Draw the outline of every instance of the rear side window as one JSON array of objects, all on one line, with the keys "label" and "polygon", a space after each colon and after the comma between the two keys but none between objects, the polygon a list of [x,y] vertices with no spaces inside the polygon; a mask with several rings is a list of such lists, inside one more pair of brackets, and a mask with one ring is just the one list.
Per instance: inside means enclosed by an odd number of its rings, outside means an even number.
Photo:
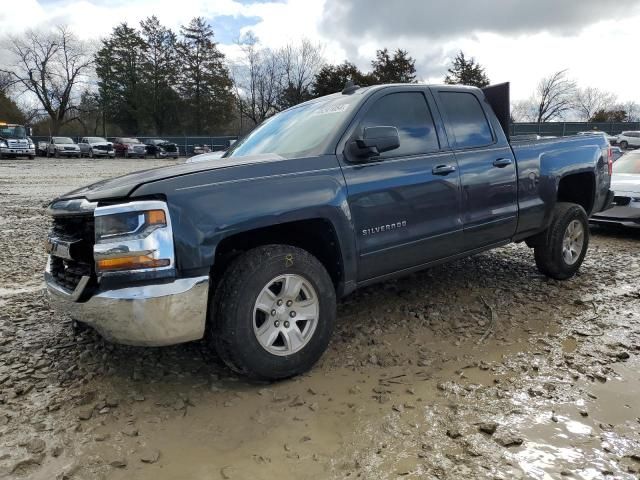
[{"label": "rear side window", "polygon": [[440,96],[450,127],[453,131],[457,148],[466,148],[486,146],[493,143],[493,136],[489,124],[482,108],[476,96],[470,93],[460,92],[440,92]]},{"label": "rear side window", "polygon": [[433,119],[423,94],[419,92],[402,92],[387,95],[377,100],[365,115],[360,127],[387,126],[394,126],[399,130],[400,148],[382,153],[380,157],[394,157],[421,154],[439,150],[439,145]]}]

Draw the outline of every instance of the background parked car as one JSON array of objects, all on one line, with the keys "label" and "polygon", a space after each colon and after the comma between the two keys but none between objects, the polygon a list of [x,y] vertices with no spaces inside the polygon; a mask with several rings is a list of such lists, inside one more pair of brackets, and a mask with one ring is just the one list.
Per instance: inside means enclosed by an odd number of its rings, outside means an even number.
[{"label": "background parked car", "polygon": [[160,139],[151,139],[146,142],[146,150],[148,155],[152,155],[156,158],[172,158],[177,159],[179,155],[179,151],[177,145],[166,140]]},{"label": "background parked car", "polygon": [[87,156],[91,158],[96,157],[106,157],[115,158],[115,151],[113,147],[113,143],[109,142],[103,137],[83,137],[78,144],[81,151],[81,156]]},{"label": "background parked car", "polygon": [[636,148],[640,147],[640,131],[626,131],[617,136],[617,141],[618,145],[623,149],[632,148]]},{"label": "background parked car", "polygon": [[590,221],[591,223],[603,225],[616,225],[620,226],[640,228],[640,151],[628,152],[613,165],[613,174],[611,180],[611,188],[615,194],[612,208],[594,214]]},{"label": "background parked car", "polygon": [[49,144],[49,142],[45,141],[39,141],[36,146],[36,154],[42,156],[46,156]]},{"label": "background parked car", "polygon": [[193,152],[194,155],[198,155],[211,152],[211,146],[209,145],[203,145],[197,144],[199,145],[194,145]]},{"label": "background parked car", "polygon": [[68,137],[51,137],[51,140],[48,146],[47,152],[47,156],[53,156],[57,158],[63,156],[80,158],[81,154],[79,146],[74,142],[72,138]]},{"label": "background parked car", "polygon": [[146,158],[146,145],[141,142],[136,138],[123,137],[115,138],[113,146],[115,151],[116,155],[121,156],[127,158],[131,157]]}]

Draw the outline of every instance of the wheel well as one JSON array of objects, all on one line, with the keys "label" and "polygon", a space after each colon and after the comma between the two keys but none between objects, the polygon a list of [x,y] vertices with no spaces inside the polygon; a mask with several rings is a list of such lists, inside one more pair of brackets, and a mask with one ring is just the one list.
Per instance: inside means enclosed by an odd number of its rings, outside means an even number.
[{"label": "wheel well", "polygon": [[595,193],[594,176],[592,173],[579,173],[566,176],[561,179],[558,189],[557,200],[560,202],[569,202],[581,205],[587,213],[589,215],[593,207]]},{"label": "wheel well", "polygon": [[213,282],[217,281],[232,261],[242,253],[258,246],[272,244],[282,244],[294,246],[304,249],[316,257],[324,265],[332,280],[337,288],[343,277],[343,265],[336,233],[331,223],[323,219],[300,220],[242,232],[225,238],[217,246],[212,272]]}]

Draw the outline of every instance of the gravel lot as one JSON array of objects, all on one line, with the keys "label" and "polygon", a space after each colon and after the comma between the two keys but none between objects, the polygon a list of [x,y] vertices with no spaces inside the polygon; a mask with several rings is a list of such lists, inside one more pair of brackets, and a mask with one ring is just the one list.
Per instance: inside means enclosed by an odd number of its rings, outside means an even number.
[{"label": "gravel lot", "polygon": [[596,230],[581,274],[568,282],[556,282],[537,274],[530,249],[515,245],[359,291],[341,302],[334,340],[319,364],[308,375],[275,384],[251,384],[227,371],[199,342],[166,348],[135,348],[107,344],[90,330],[74,331],[69,319],[53,313],[43,290],[44,242],[49,225],[43,208],[52,197],[84,184],[132,171],[171,163],[163,160],[69,160],[39,159],[0,161],[0,477],[20,479],[190,479],[461,478],[638,478],[640,470],[640,232]]}]

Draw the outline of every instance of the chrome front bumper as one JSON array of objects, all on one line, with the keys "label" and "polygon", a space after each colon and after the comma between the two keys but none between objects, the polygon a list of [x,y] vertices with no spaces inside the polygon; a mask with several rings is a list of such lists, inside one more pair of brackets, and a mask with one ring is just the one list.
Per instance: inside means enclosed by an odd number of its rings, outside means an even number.
[{"label": "chrome front bumper", "polygon": [[151,346],[169,345],[201,339],[204,335],[207,310],[209,277],[205,276],[178,279],[168,283],[161,283],[107,290],[98,290],[85,302],[76,301],[80,296],[78,289],[85,289],[79,284],[75,292],[70,292],[60,287],[47,271],[45,278],[52,305],[56,310],[70,315],[73,319],[90,325],[109,341],[130,345]]},{"label": "chrome front bumper", "polygon": [[35,148],[31,149],[13,148],[7,147],[4,147],[0,148],[0,153],[7,155],[26,156],[35,156]]}]

